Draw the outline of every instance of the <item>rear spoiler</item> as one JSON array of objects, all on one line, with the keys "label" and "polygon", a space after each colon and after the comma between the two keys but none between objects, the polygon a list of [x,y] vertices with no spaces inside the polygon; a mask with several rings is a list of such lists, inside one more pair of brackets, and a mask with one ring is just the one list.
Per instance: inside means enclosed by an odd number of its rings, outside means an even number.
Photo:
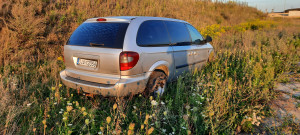
[{"label": "rear spoiler", "polygon": [[103,17],[98,17],[96,18],[91,18],[86,20],[85,22],[118,22],[131,23],[129,22],[133,19],[127,19],[117,18]]}]

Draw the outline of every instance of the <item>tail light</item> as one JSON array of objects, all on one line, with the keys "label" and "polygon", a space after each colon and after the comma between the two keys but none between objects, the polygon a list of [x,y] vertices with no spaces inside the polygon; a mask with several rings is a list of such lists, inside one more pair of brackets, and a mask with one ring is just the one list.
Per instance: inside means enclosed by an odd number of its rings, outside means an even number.
[{"label": "tail light", "polygon": [[120,70],[123,71],[128,70],[134,67],[137,63],[139,59],[139,54],[135,52],[121,52],[120,55],[119,60],[120,58],[119,62],[120,60]]}]

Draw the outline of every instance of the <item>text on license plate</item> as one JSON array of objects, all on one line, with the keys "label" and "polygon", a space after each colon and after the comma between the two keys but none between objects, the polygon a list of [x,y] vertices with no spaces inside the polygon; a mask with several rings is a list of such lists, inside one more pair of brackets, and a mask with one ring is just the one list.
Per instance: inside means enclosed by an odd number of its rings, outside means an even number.
[{"label": "text on license plate", "polygon": [[89,67],[96,68],[97,66],[97,61],[93,60],[90,60],[78,58],[77,61],[77,65],[88,66]]}]

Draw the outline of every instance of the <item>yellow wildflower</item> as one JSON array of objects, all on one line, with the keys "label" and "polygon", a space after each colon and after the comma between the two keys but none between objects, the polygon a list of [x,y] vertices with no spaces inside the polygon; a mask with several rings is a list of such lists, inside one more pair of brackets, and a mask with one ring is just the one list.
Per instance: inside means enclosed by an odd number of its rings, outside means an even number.
[{"label": "yellow wildflower", "polygon": [[116,102],[113,106],[113,110],[114,110],[118,107],[117,106]]},{"label": "yellow wildflower", "polygon": [[147,114],[145,119],[147,119],[148,120],[150,116]]},{"label": "yellow wildflower", "polygon": [[60,96],[59,92],[55,92],[55,97],[57,98],[61,97]]},{"label": "yellow wildflower", "polygon": [[145,119],[144,124],[147,125],[148,124],[148,120],[150,116],[147,114]]},{"label": "yellow wildflower", "polygon": [[85,117],[88,113],[87,112],[83,112],[83,114]]},{"label": "yellow wildflower", "polygon": [[60,56],[56,59],[59,61],[63,61],[63,57],[61,56]]},{"label": "yellow wildflower", "polygon": [[55,91],[56,88],[55,87],[51,87],[51,90],[54,91]]},{"label": "yellow wildflower", "polygon": [[63,116],[63,121],[67,121],[68,119],[69,118],[65,116],[64,118]]},{"label": "yellow wildflower", "polygon": [[129,130],[134,130],[135,124],[134,123],[130,123],[129,128]]},{"label": "yellow wildflower", "polygon": [[107,121],[108,125],[111,121],[111,117],[109,115],[106,119],[106,123]]},{"label": "yellow wildflower", "polygon": [[144,124],[147,125],[148,124],[148,120],[146,119],[145,118]]},{"label": "yellow wildflower", "polygon": [[82,107],[81,110],[83,112],[86,110],[85,107]]},{"label": "yellow wildflower", "polygon": [[148,130],[147,135],[150,135],[154,130],[154,128],[152,127],[149,129]]},{"label": "yellow wildflower", "polygon": [[128,130],[128,135],[130,135],[134,134],[134,131],[130,130]]},{"label": "yellow wildflower", "polygon": [[162,113],[166,116],[167,115],[167,111],[165,111]]},{"label": "yellow wildflower", "polygon": [[62,87],[62,84],[59,84],[59,88]]},{"label": "yellow wildflower", "polygon": [[100,127],[100,129],[103,133],[104,130],[104,127]]},{"label": "yellow wildflower", "polygon": [[74,108],[72,106],[68,106],[66,107],[67,111],[68,112],[69,112]]},{"label": "yellow wildflower", "polygon": [[43,125],[46,125],[46,120],[45,119],[42,121]]},{"label": "yellow wildflower", "polygon": [[150,98],[151,102],[153,100],[153,96],[150,96],[149,100]]},{"label": "yellow wildflower", "polygon": [[141,130],[145,129],[144,128],[144,124],[141,125]]},{"label": "yellow wildflower", "polygon": [[88,125],[89,123],[89,119],[85,119],[85,124]]}]

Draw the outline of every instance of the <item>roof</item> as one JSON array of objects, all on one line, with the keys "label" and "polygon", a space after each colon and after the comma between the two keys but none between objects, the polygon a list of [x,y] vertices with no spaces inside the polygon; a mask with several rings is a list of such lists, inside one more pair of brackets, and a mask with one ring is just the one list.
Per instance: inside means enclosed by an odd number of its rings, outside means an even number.
[{"label": "roof", "polygon": [[168,20],[173,21],[184,22],[188,23],[187,22],[182,20],[170,18],[161,17],[157,17],[143,16],[110,16],[106,17],[98,17],[87,19],[86,22],[92,22],[96,21],[96,19],[100,18],[104,18],[108,20],[106,21],[113,22],[121,22],[119,21],[125,22],[129,22],[134,19],[139,18],[141,18],[147,20]]},{"label": "roof", "polygon": [[283,12],[288,13],[290,11],[300,11],[300,8],[296,8],[292,9],[288,9]]}]

